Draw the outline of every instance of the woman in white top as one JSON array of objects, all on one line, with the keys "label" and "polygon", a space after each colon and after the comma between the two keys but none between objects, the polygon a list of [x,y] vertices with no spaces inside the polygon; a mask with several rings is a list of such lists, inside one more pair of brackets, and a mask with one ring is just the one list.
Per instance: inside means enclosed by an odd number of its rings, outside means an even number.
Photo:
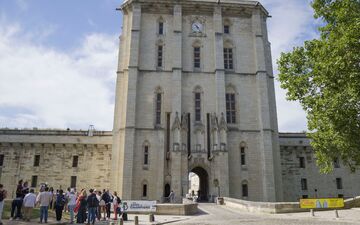
[{"label": "woman in white top", "polygon": [[74,209],[76,205],[76,195],[74,189],[71,189],[69,194],[68,195],[68,208],[70,215],[70,223],[73,224],[74,222]]}]

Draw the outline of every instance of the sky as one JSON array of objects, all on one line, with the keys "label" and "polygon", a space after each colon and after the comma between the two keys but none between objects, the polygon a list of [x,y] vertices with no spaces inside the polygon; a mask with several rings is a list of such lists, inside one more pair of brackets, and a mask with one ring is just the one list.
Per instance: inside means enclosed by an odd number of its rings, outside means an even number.
[{"label": "sky", "polygon": [[[0,0],[0,128],[26,128],[81,129],[86,130],[90,125],[94,125],[96,130],[112,130],[113,122],[115,86],[118,48],[122,22],[121,12],[115,10],[123,0]],[[268,29],[272,50],[274,73],[278,74],[276,62],[282,52],[290,51],[294,46],[299,46],[306,40],[318,37],[317,27],[318,23],[313,17],[313,12],[310,6],[310,0],[259,0],[272,15],[268,20]],[[281,89],[278,81],[275,81],[279,132],[299,132],[307,130],[305,113],[297,102],[290,102],[286,100],[286,91]]]}]

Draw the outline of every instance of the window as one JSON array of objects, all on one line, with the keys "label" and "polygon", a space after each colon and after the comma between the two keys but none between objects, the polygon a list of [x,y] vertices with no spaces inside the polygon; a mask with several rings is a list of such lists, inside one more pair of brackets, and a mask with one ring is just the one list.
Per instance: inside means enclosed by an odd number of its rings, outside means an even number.
[{"label": "window", "polygon": [[338,194],[338,198],[344,198],[344,195],[342,194]]},{"label": "window", "polygon": [[340,178],[336,178],[336,183],[337,189],[343,189],[342,179]]},{"label": "window", "polygon": [[162,101],[162,97],[161,93],[156,93],[156,116],[155,121],[157,125],[161,124],[161,113]]},{"label": "window", "polygon": [[157,58],[157,67],[162,67],[163,65],[163,46],[159,45],[158,47]]},{"label": "window", "polygon": [[0,166],[3,166],[4,160],[4,155],[2,155],[4,154],[0,155]]},{"label": "window", "polygon": [[72,168],[73,167],[78,167],[78,156],[73,156]]},{"label": "window", "polygon": [[227,123],[236,123],[236,117],[235,100],[235,94],[233,93],[227,93],[226,96],[226,113]]},{"label": "window", "polygon": [[224,25],[224,32],[225,34],[229,34],[230,32],[230,26],[228,25]]},{"label": "window", "polygon": [[38,176],[32,176],[31,183],[31,187],[35,187],[33,188],[37,187]]},{"label": "window", "polygon": [[304,199],[307,199],[308,197],[308,195],[302,195],[303,200]]},{"label": "window", "polygon": [[35,155],[34,162],[34,167],[38,167],[40,163],[40,155]]},{"label": "window", "polygon": [[149,161],[148,163],[149,157],[149,146],[145,145],[147,146],[144,146],[144,165],[148,165]]},{"label": "window", "polygon": [[232,70],[233,68],[233,52],[232,48],[224,48],[224,68],[227,70]]},{"label": "window", "polygon": [[333,163],[334,167],[335,168],[340,168],[340,165],[339,158],[336,157],[336,159],[335,157]]},{"label": "window", "polygon": [[246,165],[245,156],[245,147],[241,147],[240,149],[241,157],[241,165]]},{"label": "window", "polygon": [[147,184],[143,184],[143,191],[142,195],[143,197],[147,197]]},{"label": "window", "polygon": [[248,197],[248,185],[245,183],[243,183],[242,186],[242,197]]},{"label": "window", "polygon": [[195,93],[195,121],[201,121],[201,93]]},{"label": "window", "polygon": [[303,178],[301,180],[301,189],[304,190],[308,190],[307,185],[307,179]]},{"label": "window", "polygon": [[71,188],[75,188],[76,186],[77,177],[75,176],[71,176],[71,181],[70,186]]},{"label": "window", "polygon": [[299,164],[300,168],[305,168],[305,158],[303,157],[299,157]]},{"label": "window", "polygon": [[161,22],[159,22],[158,27],[158,33],[159,35],[163,35],[164,33],[164,24],[161,20]]},{"label": "window", "polygon": [[194,47],[194,68],[195,68],[199,69],[200,67],[200,61],[201,63],[200,58],[200,47]]}]

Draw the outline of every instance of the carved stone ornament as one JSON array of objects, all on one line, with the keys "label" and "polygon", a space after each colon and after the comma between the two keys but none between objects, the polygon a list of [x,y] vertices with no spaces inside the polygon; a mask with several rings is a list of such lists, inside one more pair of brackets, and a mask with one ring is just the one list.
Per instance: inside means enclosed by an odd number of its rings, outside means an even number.
[{"label": "carved stone ornament", "polygon": [[172,130],[178,129],[179,131],[181,128],[181,124],[178,114],[178,112],[176,112],[176,114],[174,122],[172,126]]},{"label": "carved stone ornament", "polygon": [[227,131],[228,130],[227,123],[226,121],[223,113],[221,113],[221,117],[219,127],[220,130],[224,130]]}]

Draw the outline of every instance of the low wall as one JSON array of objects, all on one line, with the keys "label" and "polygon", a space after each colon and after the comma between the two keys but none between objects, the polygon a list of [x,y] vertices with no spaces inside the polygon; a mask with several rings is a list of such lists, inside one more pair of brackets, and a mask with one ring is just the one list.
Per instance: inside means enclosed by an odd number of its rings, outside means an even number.
[{"label": "low wall", "polygon": [[[310,210],[308,209],[301,209],[299,203],[300,202],[259,202],[249,201],[238,199],[224,197],[225,205],[234,208],[236,208],[244,210],[251,212],[272,213],[287,213],[302,212],[306,212]],[[360,207],[360,196],[354,198],[345,200],[344,202],[345,206],[344,208],[347,208]],[[318,210],[334,210],[332,209],[315,209]]]},{"label": "low wall", "polygon": [[197,213],[198,211],[198,205],[195,203],[191,203],[187,204],[157,204],[156,207],[156,214],[161,215],[193,215]]}]

